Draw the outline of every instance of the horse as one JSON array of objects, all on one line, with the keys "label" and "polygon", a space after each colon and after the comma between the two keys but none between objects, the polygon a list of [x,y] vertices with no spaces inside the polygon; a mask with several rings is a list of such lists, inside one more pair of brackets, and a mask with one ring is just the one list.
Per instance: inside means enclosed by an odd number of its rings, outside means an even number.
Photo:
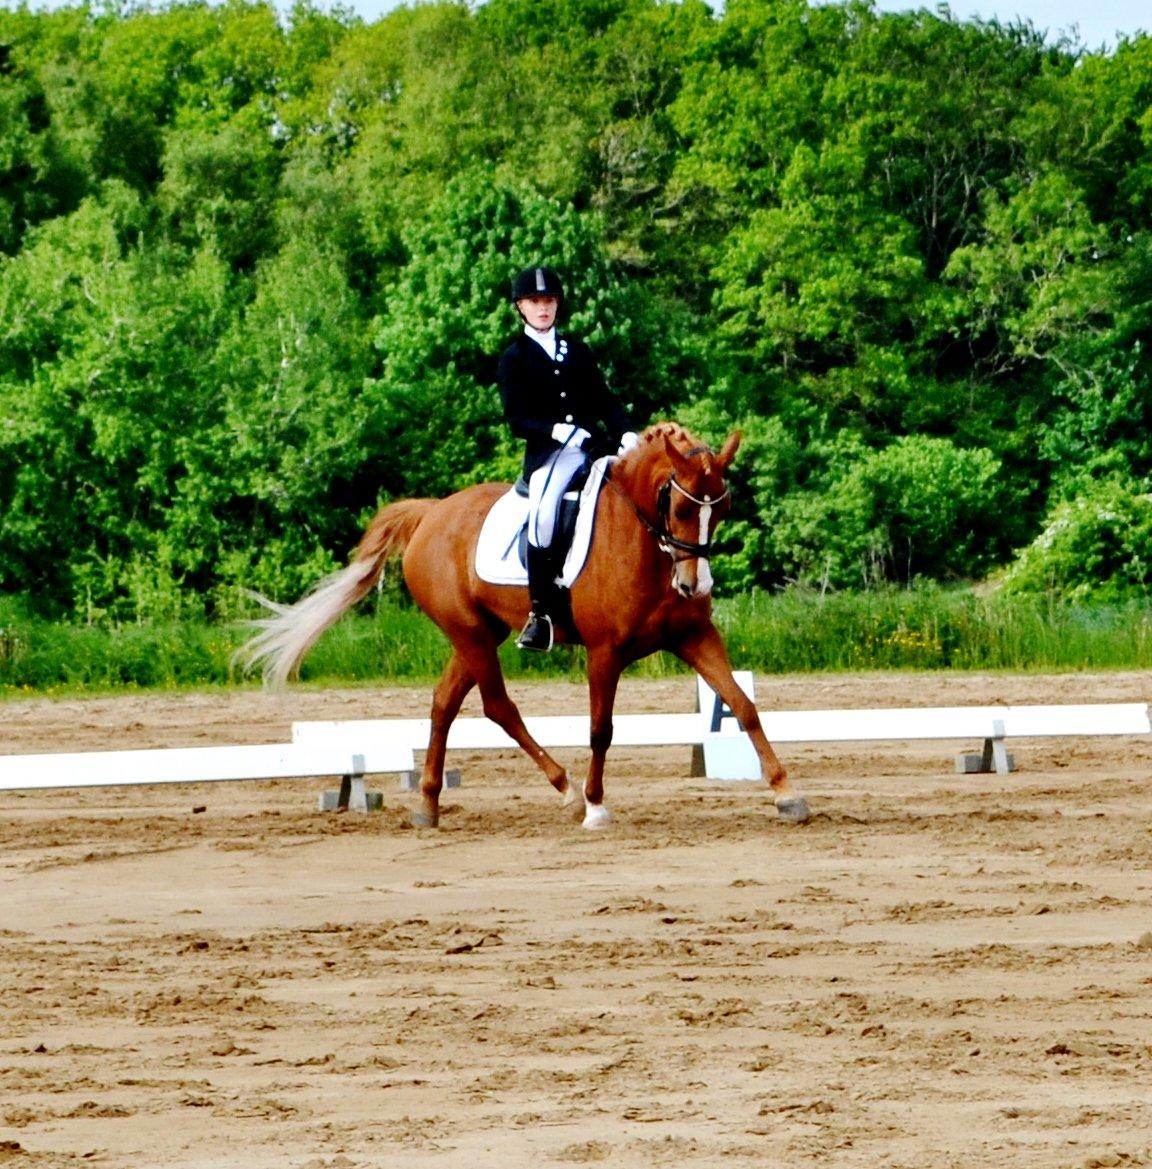
[{"label": "horse", "polygon": [[710,556],[715,528],[732,504],[725,476],[742,440],[739,431],[731,432],[715,452],[676,422],[648,426],[633,449],[610,464],[596,506],[594,535],[585,564],[570,590],[571,621],[557,621],[556,639],[586,646],[591,758],[582,788],[573,783],[564,767],[535,741],[507,692],[498,657],[498,646],[527,619],[528,597],[524,586],[492,585],[479,579],[473,565],[478,536],[488,510],[509,488],[500,482],[473,485],[442,499],[414,498],[385,504],[369,524],[348,566],[327,576],[292,606],[259,598],[274,615],[256,621],[261,630],[239,652],[249,670],[261,665],[266,683],[284,685],[319,636],[375,587],[389,558],[402,556],[403,576],[413,600],[450,640],[451,654],[433,693],[430,734],[412,823],[421,827],[437,827],[448,731],[469,691],[478,686],[484,711],[530,757],[586,829],[604,828],[612,818],[603,801],[605,761],[613,736],[613,709],[620,676],[628,665],[659,650],[672,652],[705,679],[751,738],[781,821],[800,824],[810,818],[806,800],[795,791],[763,730],[755,706],[734,679],[724,641],[712,621]]}]

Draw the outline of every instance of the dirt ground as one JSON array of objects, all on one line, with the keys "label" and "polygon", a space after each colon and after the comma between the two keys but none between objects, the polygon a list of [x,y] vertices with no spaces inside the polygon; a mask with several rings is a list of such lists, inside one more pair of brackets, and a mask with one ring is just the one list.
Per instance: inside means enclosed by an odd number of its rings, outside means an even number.
[{"label": "dirt ground", "polygon": [[[613,752],[606,785],[614,826],[593,834],[561,815],[558,797],[520,756],[459,752],[464,786],[446,793],[440,830],[412,830],[396,776],[374,778],[385,808],[373,816],[317,812],[322,780],[0,794],[0,1167],[501,1169],[603,1163],[619,1169],[672,1165],[1049,1169],[1152,1165],[1152,747],[1145,738],[1016,741],[1011,775],[957,776],[954,755],[979,743],[788,745],[779,751],[814,810],[807,826],[779,824],[762,786],[691,778],[687,748]],[[427,689],[383,688],[5,702],[5,753],[286,741],[293,719],[425,715]],[[993,676],[929,674],[758,678],[761,709],[1147,701],[1152,687],[1144,675]],[[694,685],[687,679],[625,682],[619,711],[692,710]],[[513,689],[529,715],[586,709],[580,686],[526,683]]]}]

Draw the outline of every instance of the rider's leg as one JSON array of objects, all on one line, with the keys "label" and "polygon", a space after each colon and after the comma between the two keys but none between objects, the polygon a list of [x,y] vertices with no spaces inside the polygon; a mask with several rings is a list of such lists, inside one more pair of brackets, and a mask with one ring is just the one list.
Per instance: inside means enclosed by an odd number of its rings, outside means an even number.
[{"label": "rider's leg", "polygon": [[529,516],[527,562],[531,611],[527,622],[517,641],[519,648],[547,651],[551,649],[554,641],[552,608],[556,593],[555,579],[558,569],[551,551],[558,513],[564,493],[572,479],[584,465],[586,457],[580,450],[562,448],[532,475],[529,481]]},{"label": "rider's leg", "polygon": [[555,642],[552,615],[555,590],[555,568],[551,548],[538,548],[529,543],[526,551],[529,586],[530,608],[529,618],[517,641],[519,648],[548,652]]}]

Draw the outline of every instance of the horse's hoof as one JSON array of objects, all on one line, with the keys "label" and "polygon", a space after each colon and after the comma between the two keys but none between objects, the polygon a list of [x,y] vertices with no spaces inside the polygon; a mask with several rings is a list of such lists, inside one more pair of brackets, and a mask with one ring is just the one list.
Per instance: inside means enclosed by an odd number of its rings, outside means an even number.
[{"label": "horse's hoof", "polygon": [[410,822],[413,828],[438,828],[438,814],[434,814],[422,809],[413,809],[410,814]]},{"label": "horse's hoof", "polygon": [[569,779],[565,793],[563,797],[562,807],[569,812],[576,819],[583,819],[586,811],[586,803],[582,787],[577,786]]},{"label": "horse's hoof", "polygon": [[810,811],[806,799],[800,796],[778,798],[775,803],[779,818],[785,822],[798,824],[807,822],[810,818]]},{"label": "horse's hoof", "polygon": [[611,823],[611,813],[602,805],[596,805],[588,804],[582,823],[585,829],[594,830],[605,828]]}]

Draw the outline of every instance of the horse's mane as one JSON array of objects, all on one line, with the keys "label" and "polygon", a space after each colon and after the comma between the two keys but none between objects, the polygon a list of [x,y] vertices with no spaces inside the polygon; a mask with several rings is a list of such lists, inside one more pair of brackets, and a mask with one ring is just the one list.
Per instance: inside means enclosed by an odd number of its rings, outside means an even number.
[{"label": "horse's mane", "polygon": [[679,423],[674,421],[662,421],[650,425],[640,433],[637,446],[625,456],[624,460],[634,460],[639,461],[657,451],[663,454],[664,448],[662,439],[666,436],[678,449],[688,449],[693,443],[692,435]]},{"label": "horse's mane", "polygon": [[649,426],[640,434],[638,444],[618,461],[621,470],[633,471],[643,464],[655,459],[661,467],[668,463],[664,442],[665,437],[678,450],[685,453],[693,449],[708,448],[693,436],[686,428],[676,421],[660,421]]},{"label": "horse's mane", "polygon": [[690,433],[679,423],[675,421],[661,421],[651,425],[644,430],[640,437],[641,443],[648,443],[659,440],[661,436],[666,435],[679,447],[685,447],[693,444],[694,440]]}]

